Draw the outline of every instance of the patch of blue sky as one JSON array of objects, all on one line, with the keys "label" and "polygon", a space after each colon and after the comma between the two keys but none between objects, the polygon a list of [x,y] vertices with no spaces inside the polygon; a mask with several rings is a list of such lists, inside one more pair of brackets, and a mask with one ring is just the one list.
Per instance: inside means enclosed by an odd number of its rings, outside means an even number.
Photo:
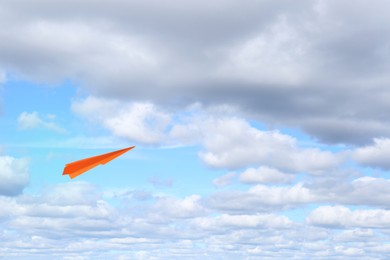
[{"label": "patch of blue sky", "polygon": [[30,82],[15,80],[10,80],[5,83],[2,95],[3,103],[3,113],[0,119],[0,126],[2,130],[2,135],[0,135],[0,142],[6,146],[18,144],[26,144],[35,142],[39,143],[51,137],[55,138],[59,133],[52,130],[43,128],[38,131],[25,131],[18,129],[17,120],[22,112],[31,113],[36,112],[38,116],[44,120],[55,123],[59,128],[68,129],[68,123],[71,122],[69,111],[71,97],[75,95],[76,89],[67,83],[55,88],[47,87],[43,87]]},{"label": "patch of blue sky", "polygon": [[[30,155],[31,161],[30,185],[25,191],[37,190],[37,187],[46,184],[53,184],[71,181],[85,181],[108,189],[129,190],[147,190],[153,192],[168,192],[171,196],[184,197],[193,194],[202,195],[207,195],[216,188],[212,185],[212,181],[221,171],[207,168],[197,157],[197,149],[193,147],[185,147],[173,149],[153,149],[137,147],[124,155],[116,159],[105,165],[101,165],[83,174],[72,180],[67,176],[62,176],[62,172],[66,163],[92,156],[108,152],[110,151],[106,149],[96,149],[30,148],[24,152]],[[171,158],[177,158],[173,161]]]},{"label": "patch of blue sky", "polygon": [[27,81],[12,79],[14,80],[9,80],[4,84],[3,97],[5,116],[17,116],[24,111],[36,111],[43,114],[56,114],[65,116],[68,114],[68,110],[64,110],[64,108],[69,108],[70,106],[71,99],[75,94],[77,90],[69,81],[65,81],[61,84],[57,86],[44,86]]},{"label": "patch of blue sky", "polygon": [[250,119],[247,119],[248,123],[253,127],[259,130],[264,131],[269,131],[274,129],[270,127],[270,126],[263,123],[262,122]]},{"label": "patch of blue sky", "polygon": [[[93,129],[78,125],[83,123],[70,113],[70,103],[77,90],[67,82],[55,88],[39,86],[33,83],[13,79],[6,82],[3,93],[4,107],[4,113],[1,119],[1,124],[3,129],[0,142],[6,146],[7,154],[17,157],[27,157],[31,159],[30,178],[30,184],[26,192],[38,190],[41,185],[60,183],[70,181],[67,176],[62,176],[62,171],[65,164],[69,162],[107,152],[107,149],[91,149],[80,144],[74,147],[70,146],[72,142],[67,142],[74,137],[88,138],[91,143],[95,137],[98,143],[102,134],[109,134],[105,129]],[[212,180],[225,172],[224,170],[211,169],[202,163],[198,157],[198,146],[169,149],[152,149],[138,145],[137,148],[122,157],[104,166],[100,166],[78,177],[77,180],[85,181],[108,187],[115,187],[123,189],[145,189],[152,190],[171,189],[169,193],[176,196],[183,197],[189,194],[197,194],[201,195],[208,194],[216,188],[212,185]],[[46,115],[56,115],[55,123],[64,128],[70,132],[65,135],[43,128],[24,130],[18,129],[17,119],[22,112],[37,112],[44,120]],[[131,145],[129,141],[123,141],[123,147]]]},{"label": "patch of blue sky", "polygon": [[315,209],[321,205],[319,204],[308,204],[303,206],[301,205],[295,208],[282,211],[281,214],[287,217],[292,221],[300,223],[304,223],[306,218],[310,212],[311,212]]}]

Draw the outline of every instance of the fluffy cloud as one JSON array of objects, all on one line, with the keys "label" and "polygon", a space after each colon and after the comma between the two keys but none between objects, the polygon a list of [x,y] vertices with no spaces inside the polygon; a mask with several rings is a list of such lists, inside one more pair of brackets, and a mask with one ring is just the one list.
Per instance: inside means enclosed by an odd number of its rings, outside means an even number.
[{"label": "fluffy cloud", "polygon": [[379,139],[374,139],[374,144],[356,149],[353,156],[355,160],[363,165],[379,168],[385,170],[390,170],[390,160],[388,160],[388,155],[390,152],[390,139],[383,139],[385,138]]},{"label": "fluffy cloud", "polygon": [[258,214],[254,215],[232,215],[224,214],[214,218],[207,217],[199,218],[195,218],[192,223],[203,229],[210,230],[217,230],[221,232],[225,229],[231,228],[235,229],[250,228],[284,228],[291,227],[294,223],[284,216],[274,215],[262,215]]},{"label": "fluffy cloud", "polygon": [[[298,208],[303,205],[323,203],[366,206],[377,206],[387,209],[390,201],[390,181],[382,178],[366,177],[362,177],[350,180],[350,177],[345,177],[339,176],[338,178],[321,180],[323,179],[316,177],[314,181],[307,181],[304,183],[298,183],[291,186],[269,186],[260,184],[250,187],[247,191],[237,190],[228,190],[215,193],[205,200],[207,205],[218,210],[229,212],[239,212],[243,213],[252,212],[276,211],[294,208]],[[249,175],[251,181],[257,180],[258,176],[254,179]]]},{"label": "fluffy cloud", "polygon": [[[332,194],[332,189],[329,190],[330,192],[326,194],[335,201],[338,201],[342,203],[358,205],[374,205],[383,207],[388,208],[390,200],[390,180],[387,179],[370,177],[366,176],[367,177],[361,177],[354,180],[347,186],[340,184],[338,192]],[[336,183],[334,186],[335,187],[339,186]]]},{"label": "fluffy cloud", "polygon": [[362,175],[355,173],[346,173],[342,171],[338,171],[334,172],[330,172],[327,176],[323,176],[309,179],[306,179],[305,183],[305,187],[322,199],[317,202],[323,202],[353,205],[365,205],[387,207],[390,197],[387,195],[390,188],[390,183],[387,179],[370,177],[366,176],[362,177],[356,177]]},{"label": "fluffy cloud", "polygon": [[164,131],[168,126],[171,120],[170,115],[158,110],[152,103],[134,103],[124,104],[116,101],[101,99],[93,97],[86,98],[87,99],[73,103],[72,110],[76,113],[95,122],[102,124],[106,128],[110,130],[114,135],[136,141],[148,144],[156,144],[163,141]]},{"label": "fluffy cloud", "polygon": [[157,213],[156,217],[161,218],[165,216],[171,218],[190,218],[204,214],[205,209],[200,203],[201,196],[193,195],[180,200],[174,198],[168,197],[158,197],[152,209],[153,214]]},{"label": "fluffy cloud", "polygon": [[228,115],[229,108],[216,108],[209,110],[201,106],[197,108],[190,107],[180,113],[173,113],[163,112],[162,108],[151,103],[144,103],[122,102],[110,99],[90,97],[83,100],[75,101],[72,105],[72,109],[76,114],[102,126],[111,131],[113,135],[146,144],[174,145],[191,144],[200,144],[206,149],[199,153],[200,158],[207,164],[213,167],[235,169],[255,165],[263,165],[291,172],[304,172],[314,175],[320,175],[327,171],[336,167],[342,162],[343,158],[342,154],[337,154],[315,148],[300,148],[296,139],[288,135],[282,134],[277,131],[263,131],[251,126],[246,120]]},{"label": "fluffy cloud", "polygon": [[367,241],[367,240],[372,238],[375,236],[375,232],[371,229],[363,228],[353,228],[355,229],[351,229],[345,230],[335,237],[336,242],[337,241],[344,242],[358,241],[359,242]]},{"label": "fluffy cloud", "polygon": [[[25,233],[51,238],[60,236],[65,237],[70,235],[80,234],[80,230],[84,230],[85,234],[89,232],[99,234],[119,224],[112,222],[116,215],[116,210],[100,198],[95,187],[87,183],[77,182],[73,183],[61,184],[53,186],[44,193],[37,196],[25,195],[17,197],[13,199],[1,199],[0,204],[3,209],[2,214],[5,219],[2,220],[8,222],[8,228],[15,229],[23,229]],[[50,229],[45,231],[48,227]]]},{"label": "fluffy cloud", "polygon": [[300,183],[290,187],[286,186],[282,187],[274,186],[256,185],[245,191],[223,191],[212,194],[206,201],[207,205],[217,210],[232,212],[261,212],[273,210],[287,209],[297,207],[297,206],[320,201],[323,198],[304,186]]},{"label": "fluffy cloud", "polygon": [[386,210],[379,209],[359,210],[352,210],[346,207],[342,206],[321,206],[310,213],[307,219],[308,222],[315,225],[319,225],[337,228],[341,227],[344,228],[352,227],[375,228],[383,228],[387,227],[390,223],[390,211]]},{"label": "fluffy cloud", "polygon": [[294,176],[286,174],[275,169],[274,169],[267,167],[260,167],[256,169],[250,168],[246,170],[242,173],[240,175],[240,181],[244,183],[250,184],[269,183],[290,183],[294,178]]},{"label": "fluffy cloud", "polygon": [[[36,112],[32,112],[30,113],[26,112],[22,112],[17,119],[18,127],[23,130],[27,130],[37,128],[44,128],[60,133],[66,133],[66,130],[59,126],[54,122],[50,121],[46,121],[40,117],[38,113]],[[48,120],[50,120],[55,119],[55,115],[53,118],[53,115],[48,115]]]},{"label": "fluffy cloud", "polygon": [[28,159],[18,159],[8,156],[0,156],[0,179],[2,180],[0,184],[0,195],[10,196],[14,196],[20,194],[23,190],[29,183],[29,178]]},{"label": "fluffy cloud", "polygon": [[[125,255],[133,259],[141,256],[151,258],[155,256],[189,258],[195,258],[200,255],[208,258],[217,256],[225,259],[254,258],[272,256],[278,260],[293,255],[300,258],[321,257],[332,258],[343,256],[352,256],[377,257],[390,252],[383,244],[383,235],[376,232],[385,232],[387,223],[386,210],[357,210],[353,211],[341,206],[333,207],[319,207],[308,216],[306,223],[295,222],[281,214],[247,212],[242,214],[220,214],[202,202],[203,198],[198,195],[193,195],[182,198],[169,196],[153,195],[147,204],[143,203],[113,207],[102,198],[102,194],[97,187],[89,183],[75,182],[55,185],[41,193],[33,196],[27,194],[17,197],[0,197],[0,206],[4,210],[0,211],[1,241],[0,253],[5,257],[34,257],[41,258],[46,256],[71,258],[80,255],[91,257],[119,258]],[[268,199],[273,204],[278,204],[290,197],[290,202],[307,201],[304,189],[298,185],[292,189],[274,187],[275,196],[266,195],[266,187],[259,185],[251,188],[252,195],[261,195],[264,201]],[[375,228],[375,232],[367,230],[346,231],[342,233],[333,230],[333,227],[358,228]],[[62,249],[60,254],[57,250],[60,244]]]},{"label": "fluffy cloud", "polygon": [[42,200],[49,204],[62,205],[89,205],[93,204],[101,198],[101,194],[95,186],[91,184],[82,182],[72,182],[70,183],[59,184],[52,186],[46,187],[42,194]]},{"label": "fluffy cloud", "polygon": [[290,136],[282,134],[276,131],[261,131],[249,125],[246,121],[236,118],[228,118],[226,119],[212,119],[206,122],[203,143],[206,150],[200,153],[200,158],[207,164],[214,167],[223,168],[238,168],[253,165],[264,165],[275,168],[292,172],[305,172],[315,175],[321,174],[325,171],[336,167],[340,164],[342,157],[327,151],[322,151],[315,148],[302,148],[298,147],[297,140]]}]

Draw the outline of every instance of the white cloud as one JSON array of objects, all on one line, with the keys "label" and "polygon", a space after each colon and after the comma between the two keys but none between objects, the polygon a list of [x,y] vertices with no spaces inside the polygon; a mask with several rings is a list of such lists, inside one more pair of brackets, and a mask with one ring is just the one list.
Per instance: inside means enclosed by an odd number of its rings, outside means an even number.
[{"label": "white cloud", "polygon": [[24,112],[20,114],[18,118],[18,126],[22,129],[31,129],[35,128],[39,126],[44,123],[43,122],[42,119],[39,117],[37,112],[27,113],[28,112]]},{"label": "white cloud", "polygon": [[351,242],[353,241],[362,242],[366,241],[375,237],[375,232],[371,229],[357,228],[353,228],[355,229],[351,229],[345,230],[339,234],[334,237],[335,241],[346,242]]},{"label": "white cloud", "polygon": [[67,183],[53,185],[46,188],[45,189],[42,194],[42,198],[46,203],[58,205],[90,205],[94,203],[100,199],[102,195],[97,188],[97,187],[89,183],[76,181]]},{"label": "white cloud", "polygon": [[359,163],[363,165],[379,168],[386,170],[390,170],[390,161],[388,157],[390,153],[390,139],[384,138],[374,138],[374,144],[356,149],[352,157]]},{"label": "white cloud", "polygon": [[283,216],[267,214],[245,215],[233,215],[223,214],[216,217],[204,217],[196,218],[191,222],[202,229],[209,230],[216,230],[220,231],[228,229],[236,229],[269,228],[284,228],[292,226],[293,222],[288,219],[287,217]]},{"label": "white cloud", "polygon": [[[352,256],[361,253],[357,248],[364,248],[363,256],[378,257],[389,252],[389,248],[383,247],[384,240],[381,234],[360,229],[368,219],[379,219],[379,225],[374,225],[377,231],[382,232],[386,230],[387,221],[381,221],[379,217],[387,218],[385,211],[378,210],[377,214],[364,214],[360,220],[360,211],[355,214],[358,221],[347,227],[356,228],[354,232],[345,232],[342,236],[331,228],[316,227],[317,223],[307,221],[308,224],[295,222],[280,214],[258,213],[220,214],[211,208],[202,206],[202,197],[193,195],[182,198],[155,196],[148,203],[130,204],[114,207],[102,199],[99,188],[91,184],[83,182],[73,182],[56,185],[40,194],[15,197],[0,197],[0,224],[1,230],[0,253],[5,257],[17,256],[26,258],[32,255],[42,258],[48,255],[53,258],[70,258],[82,255],[95,258],[102,257],[113,259],[126,255],[133,259],[137,256],[156,256],[167,258],[177,257],[194,259],[198,257],[232,259],[259,258],[271,255],[277,259],[285,259],[293,255],[298,258]],[[296,201],[306,201],[301,197],[302,189],[297,186],[295,191],[287,189],[272,189],[276,204],[288,197]],[[251,189],[252,196],[259,194],[270,197],[259,184],[256,189]],[[60,244],[62,249],[60,255],[57,249]],[[283,192],[286,197],[281,199]]]},{"label": "white cloud", "polygon": [[75,101],[72,105],[72,109],[75,113],[100,124],[111,131],[115,136],[127,138],[127,139],[147,144],[156,144],[163,142],[164,132],[167,128],[171,120],[170,115],[161,111],[154,105],[150,103],[122,103],[115,101],[92,97],[89,97],[84,100]]},{"label": "white cloud", "polygon": [[231,116],[231,108],[208,109],[194,106],[190,107],[183,111],[167,113],[162,108],[150,103],[144,103],[122,102],[111,99],[106,99],[91,96],[83,100],[75,101],[72,105],[72,110],[77,114],[111,131],[113,135],[146,144],[164,145],[201,144],[205,149],[199,153],[200,158],[207,164],[213,167],[233,169],[252,166],[265,166],[288,172],[303,172],[313,175],[320,175],[338,166],[344,158],[343,154],[338,154],[316,148],[301,148],[298,141],[291,136],[282,134],[277,131],[263,131],[253,127],[244,119]]},{"label": "white cloud", "polygon": [[258,185],[254,186],[249,189],[249,193],[255,195],[259,200],[263,200],[265,204],[274,205],[295,204],[299,204],[312,202],[318,199],[315,194],[307,188],[302,185],[302,183],[298,183],[291,187],[271,187],[263,185]]},{"label": "white cloud", "polygon": [[[23,221],[31,221],[35,219],[43,218],[52,219],[53,223],[60,225],[60,220],[76,218],[85,218],[100,219],[109,217],[113,210],[105,201],[101,200],[98,191],[94,185],[82,182],[73,182],[71,183],[59,184],[51,186],[38,196],[25,195],[17,197],[16,199],[3,199],[1,202],[4,216],[8,216],[17,222],[12,222],[16,225],[22,224],[29,225]],[[40,220],[37,220],[34,225],[38,225]]]},{"label": "white cloud", "polygon": [[200,201],[201,197],[197,195],[192,195],[180,200],[172,197],[161,197],[157,198],[156,202],[153,206],[150,213],[152,217],[161,220],[167,217],[170,218],[191,218],[197,216],[204,215],[205,211],[204,207],[201,205]]},{"label": "white cloud", "polygon": [[207,204],[214,209],[231,212],[256,212],[294,208],[300,205],[317,202],[322,199],[322,197],[309,189],[303,186],[301,182],[291,187],[287,186],[274,186],[256,185],[245,191],[226,191],[214,193],[207,200]]},{"label": "white cloud", "polygon": [[236,168],[245,167],[253,165],[263,165],[292,172],[304,172],[315,175],[322,174],[327,171],[338,166],[342,160],[341,156],[328,151],[322,151],[316,148],[302,148],[298,147],[297,140],[290,136],[274,131],[261,131],[249,125],[246,121],[236,118],[228,118],[224,119],[211,119],[206,122],[203,132],[204,136],[203,144],[207,150],[200,153],[200,158],[207,164],[214,167],[223,168]]},{"label": "white cloud", "polygon": [[28,167],[29,159],[18,159],[8,156],[0,156],[0,180],[1,178],[0,187],[0,195],[10,196],[14,196],[20,194],[23,190],[29,183],[29,171]]},{"label": "white cloud", "polygon": [[[38,113],[34,111],[30,113],[26,112],[22,112],[17,119],[18,127],[23,130],[28,130],[36,128],[44,128],[55,132],[62,133],[66,133],[65,129],[59,126],[54,122],[50,121],[46,121],[41,118]],[[50,116],[48,119],[51,120]]]},{"label": "white cloud", "polygon": [[290,183],[294,178],[294,176],[287,174],[284,173],[275,169],[274,169],[267,167],[260,167],[258,168],[250,168],[241,173],[239,178],[241,182],[249,184],[270,183]]},{"label": "white cloud", "polygon": [[345,256],[351,256],[355,257],[360,256],[364,256],[365,252],[365,250],[361,248],[356,248],[344,246],[338,246],[340,245],[336,246],[335,247],[335,252],[338,253],[339,253]]},{"label": "white cloud", "polygon": [[[347,188],[339,193],[331,195],[329,194],[331,198],[342,203],[366,205],[379,205],[388,208],[390,200],[390,181],[389,179],[369,177],[370,176],[365,176],[353,180]],[[337,184],[334,185],[337,186]]]},{"label": "white cloud", "polygon": [[230,172],[213,180],[213,184],[220,187],[227,186],[231,184],[233,180],[236,176],[237,174],[233,172]]},{"label": "white cloud", "polygon": [[[340,204],[345,205],[376,206],[388,208],[390,200],[390,181],[382,178],[362,177],[351,180],[347,177],[338,176],[340,178],[328,179],[326,177],[315,177],[315,180],[320,179],[319,183],[314,182],[315,184],[309,182],[305,183],[300,182],[292,186],[279,186],[257,185],[250,187],[247,191],[233,190],[229,190],[213,193],[207,200],[207,205],[218,210],[230,212],[240,212],[244,213],[251,212],[272,211],[294,208],[298,208],[304,205],[320,203]],[[325,181],[321,181],[321,178],[325,178]]]},{"label": "white cloud", "polygon": [[52,186],[43,193],[37,196],[25,195],[14,198],[2,199],[0,203],[3,209],[2,216],[8,222],[8,228],[19,230],[26,230],[22,233],[32,234],[49,238],[53,236],[57,236],[64,232],[67,234],[62,234],[63,237],[73,234],[72,236],[85,232],[98,233],[117,226],[118,222],[112,222],[116,215],[116,210],[107,203],[96,196],[97,189],[89,183],[73,182],[71,183],[61,184]]},{"label": "white cloud", "polygon": [[348,205],[371,206],[377,206],[387,209],[390,201],[390,181],[387,179],[370,177],[366,176],[354,178],[350,175],[345,175],[341,172],[337,171],[328,175],[304,180],[304,187],[315,199],[310,203],[324,203]]},{"label": "white cloud", "polygon": [[344,206],[321,206],[310,213],[307,219],[308,223],[315,225],[325,226],[333,228],[348,228],[352,227],[373,228],[387,228],[390,224],[390,211],[381,209],[364,209],[352,210]]}]

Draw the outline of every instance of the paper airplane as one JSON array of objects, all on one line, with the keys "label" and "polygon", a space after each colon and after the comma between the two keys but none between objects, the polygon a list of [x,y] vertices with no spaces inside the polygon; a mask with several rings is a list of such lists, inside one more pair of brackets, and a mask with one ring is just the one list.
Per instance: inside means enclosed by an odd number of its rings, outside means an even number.
[{"label": "paper airplane", "polygon": [[101,164],[105,164],[110,161],[114,159],[128,151],[134,148],[136,146],[131,147],[104,154],[91,157],[80,160],[66,164],[63,173],[63,175],[69,175],[71,179],[72,179],[93,168]]}]

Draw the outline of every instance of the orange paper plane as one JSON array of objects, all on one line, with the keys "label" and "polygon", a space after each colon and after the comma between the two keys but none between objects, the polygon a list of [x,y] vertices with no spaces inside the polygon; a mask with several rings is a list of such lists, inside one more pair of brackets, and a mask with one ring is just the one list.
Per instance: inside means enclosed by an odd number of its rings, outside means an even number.
[{"label": "orange paper plane", "polygon": [[101,164],[105,164],[110,161],[114,159],[128,151],[134,148],[136,146],[131,147],[104,154],[91,157],[80,160],[67,164],[66,165],[63,172],[63,175],[69,175],[72,179],[93,168]]}]

